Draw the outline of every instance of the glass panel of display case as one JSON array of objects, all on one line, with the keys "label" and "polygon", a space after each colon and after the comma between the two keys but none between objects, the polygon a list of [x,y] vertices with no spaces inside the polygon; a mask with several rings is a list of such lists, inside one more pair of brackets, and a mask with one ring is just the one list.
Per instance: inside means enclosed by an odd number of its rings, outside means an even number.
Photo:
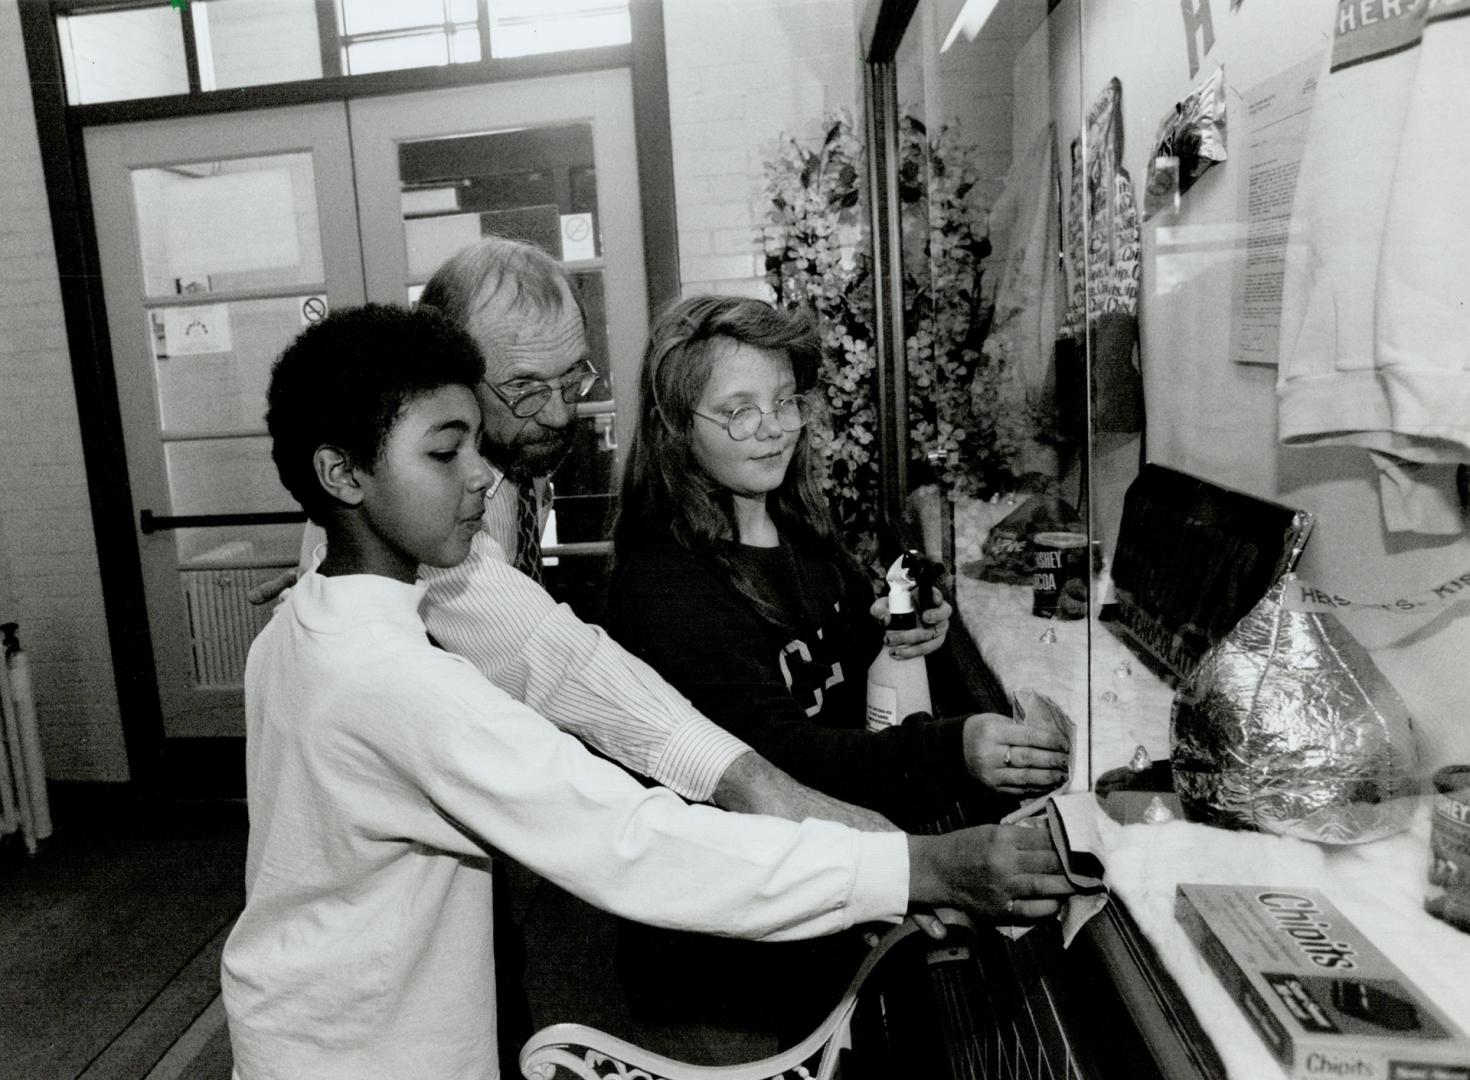
[{"label": "glass panel of display case", "polygon": [[1090,717],[1096,705],[1089,662],[1090,622],[1086,616],[1100,605],[1104,550],[1092,528],[1085,404],[1068,399],[1063,363],[1077,365],[1070,378],[1085,378],[1086,341],[1063,361],[1057,351],[1067,285],[1058,259],[1062,180],[1058,116],[1078,112],[1080,45],[1074,27],[1081,22],[1081,5],[1010,2],[988,5],[920,0],[899,47],[895,66],[899,112],[897,190],[903,274],[909,516],[919,524],[927,545],[951,564],[960,616],[1005,696],[1038,692],[1055,701],[1077,728],[1074,786],[1085,789],[1105,762],[1093,762]]}]

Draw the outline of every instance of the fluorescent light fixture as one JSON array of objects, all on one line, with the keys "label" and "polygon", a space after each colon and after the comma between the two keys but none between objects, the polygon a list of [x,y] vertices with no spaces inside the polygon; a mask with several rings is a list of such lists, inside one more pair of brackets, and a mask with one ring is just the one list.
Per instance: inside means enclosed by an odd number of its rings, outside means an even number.
[{"label": "fluorescent light fixture", "polygon": [[962,31],[968,41],[973,41],[977,36],[998,5],[999,0],[965,0],[964,5],[958,14],[939,51],[943,53],[949,49]]}]

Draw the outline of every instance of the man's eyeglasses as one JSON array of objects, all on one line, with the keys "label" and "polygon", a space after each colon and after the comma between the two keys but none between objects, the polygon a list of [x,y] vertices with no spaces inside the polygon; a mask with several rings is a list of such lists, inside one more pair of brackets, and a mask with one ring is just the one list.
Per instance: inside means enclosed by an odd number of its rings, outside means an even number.
[{"label": "man's eyeglasses", "polygon": [[571,404],[586,398],[601,377],[588,361],[584,361],[562,377],[550,381],[515,379],[499,385],[486,381],[486,385],[506,404],[514,417],[525,419],[534,416],[550,402],[553,393],[559,393],[563,403]]},{"label": "man's eyeglasses", "polygon": [[765,416],[773,415],[782,431],[789,432],[798,430],[810,421],[814,412],[813,406],[807,398],[800,394],[779,400],[771,411],[763,410],[753,404],[744,404],[722,416],[712,416],[694,410],[695,415],[721,425],[733,440],[742,441],[751,437],[758,431]]}]

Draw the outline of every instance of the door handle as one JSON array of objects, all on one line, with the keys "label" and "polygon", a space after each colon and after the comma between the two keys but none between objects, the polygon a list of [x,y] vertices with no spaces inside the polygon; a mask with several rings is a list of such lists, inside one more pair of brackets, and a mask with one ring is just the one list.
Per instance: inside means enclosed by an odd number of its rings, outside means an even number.
[{"label": "door handle", "polygon": [[147,508],[139,513],[139,528],[145,535],[167,530],[228,525],[265,525],[306,523],[307,515],[302,511],[167,516],[157,515]]}]

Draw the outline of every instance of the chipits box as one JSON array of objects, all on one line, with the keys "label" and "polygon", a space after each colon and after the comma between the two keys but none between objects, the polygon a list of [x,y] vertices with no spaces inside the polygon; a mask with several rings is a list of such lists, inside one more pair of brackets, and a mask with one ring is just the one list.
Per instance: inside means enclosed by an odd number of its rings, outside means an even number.
[{"label": "chipits box", "polygon": [[1292,1078],[1351,1078],[1355,1080],[1470,1080],[1470,1040],[1420,993],[1321,893],[1313,889],[1179,884],[1176,899],[1176,918]]}]

